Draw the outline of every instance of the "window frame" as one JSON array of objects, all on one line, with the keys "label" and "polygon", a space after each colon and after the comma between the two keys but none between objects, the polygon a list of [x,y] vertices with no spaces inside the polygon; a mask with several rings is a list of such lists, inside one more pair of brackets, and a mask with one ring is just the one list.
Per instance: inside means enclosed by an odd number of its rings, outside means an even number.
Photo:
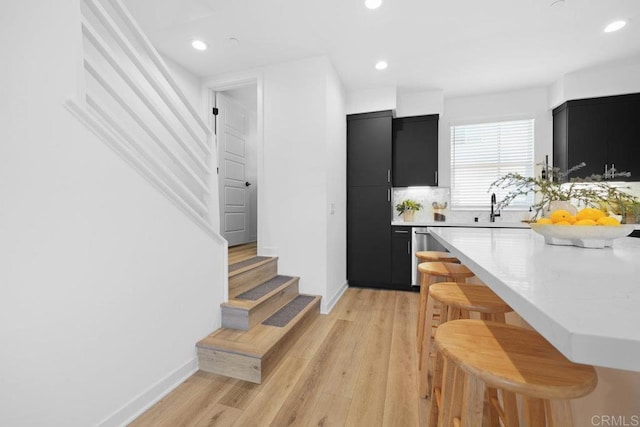
[{"label": "window frame", "polygon": [[[479,125],[497,125],[502,123],[519,122],[530,122],[531,130],[531,164],[526,166],[528,168],[527,172],[534,176],[536,169],[535,155],[536,147],[536,118],[531,116],[512,116],[461,122],[453,122],[449,124],[450,154],[449,164],[450,168],[450,209],[453,211],[489,211],[490,207],[489,196],[490,198],[489,185],[487,185],[486,194],[487,202],[481,204],[465,205],[454,204],[455,182],[456,171],[455,162],[455,137],[454,129],[459,127]],[[517,205],[512,205],[505,209],[509,211],[528,211],[530,207],[535,201],[535,195],[530,193],[526,197],[526,201],[518,203]],[[509,171],[505,171],[494,178],[492,182]],[[501,191],[495,190],[499,202],[501,198],[498,194]],[[506,193],[509,190],[501,190]]]}]

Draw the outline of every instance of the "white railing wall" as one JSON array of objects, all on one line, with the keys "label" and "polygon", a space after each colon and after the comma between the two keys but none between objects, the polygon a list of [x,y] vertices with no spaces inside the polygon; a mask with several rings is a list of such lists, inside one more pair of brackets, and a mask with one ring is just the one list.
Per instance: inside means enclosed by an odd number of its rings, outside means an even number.
[{"label": "white railing wall", "polygon": [[217,189],[212,187],[216,161],[211,131],[176,83],[163,60],[132,18],[120,0],[81,0],[82,70],[84,81],[80,99],[71,101],[67,104],[70,110],[193,220],[215,238],[224,240],[211,225],[212,211],[218,207],[208,205]]}]

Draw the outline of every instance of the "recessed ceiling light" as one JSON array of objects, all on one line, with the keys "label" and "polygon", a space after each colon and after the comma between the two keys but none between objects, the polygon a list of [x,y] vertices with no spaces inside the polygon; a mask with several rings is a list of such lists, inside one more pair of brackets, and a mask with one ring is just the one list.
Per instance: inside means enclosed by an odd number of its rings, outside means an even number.
[{"label": "recessed ceiling light", "polygon": [[613,22],[606,26],[607,27],[603,30],[607,33],[609,33],[617,31],[624,27],[626,25],[626,21],[622,20],[618,20]]},{"label": "recessed ceiling light", "polygon": [[207,47],[206,43],[200,40],[193,40],[192,43],[192,47],[197,50],[203,51],[207,49]]},{"label": "recessed ceiling light", "polygon": [[383,70],[387,68],[388,66],[387,62],[385,61],[380,61],[376,63],[375,68],[378,70]]},{"label": "recessed ceiling light", "polygon": [[382,0],[366,0],[365,3],[366,7],[370,9],[375,9],[381,6]]}]

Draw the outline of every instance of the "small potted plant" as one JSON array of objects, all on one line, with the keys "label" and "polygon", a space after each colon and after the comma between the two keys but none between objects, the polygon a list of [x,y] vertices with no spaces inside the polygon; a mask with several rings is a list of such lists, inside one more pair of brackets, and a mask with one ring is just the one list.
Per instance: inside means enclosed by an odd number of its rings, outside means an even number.
[{"label": "small potted plant", "polygon": [[412,222],[414,218],[415,212],[419,211],[423,207],[419,202],[409,199],[407,199],[396,205],[396,209],[399,214],[403,216],[403,220],[406,222]]}]

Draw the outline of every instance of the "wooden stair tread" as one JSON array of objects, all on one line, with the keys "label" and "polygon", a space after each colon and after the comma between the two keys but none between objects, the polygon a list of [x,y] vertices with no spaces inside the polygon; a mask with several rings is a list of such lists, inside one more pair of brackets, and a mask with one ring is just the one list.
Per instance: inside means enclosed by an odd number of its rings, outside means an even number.
[{"label": "wooden stair tread", "polygon": [[[278,259],[277,257],[267,257],[258,256],[245,260],[229,265],[229,270],[228,277],[231,278],[245,272],[261,266]],[[244,264],[239,268],[235,268],[239,264]]]},{"label": "wooden stair tread", "polygon": [[259,358],[263,357],[267,352],[292,330],[309,311],[316,309],[319,305],[321,296],[314,296],[314,299],[284,327],[266,326],[261,324],[257,324],[248,331],[241,331],[233,329],[223,328],[217,330],[210,335],[198,342],[197,347],[224,351]]},{"label": "wooden stair tread", "polygon": [[[258,306],[283,290],[299,279],[299,277],[293,276],[287,276],[291,278],[286,282],[275,288],[263,296],[256,300],[250,300],[233,298],[229,298],[229,301],[220,305],[223,307],[229,307],[241,310],[249,311],[254,308]],[[255,287],[262,285],[262,283],[258,285]]]}]

